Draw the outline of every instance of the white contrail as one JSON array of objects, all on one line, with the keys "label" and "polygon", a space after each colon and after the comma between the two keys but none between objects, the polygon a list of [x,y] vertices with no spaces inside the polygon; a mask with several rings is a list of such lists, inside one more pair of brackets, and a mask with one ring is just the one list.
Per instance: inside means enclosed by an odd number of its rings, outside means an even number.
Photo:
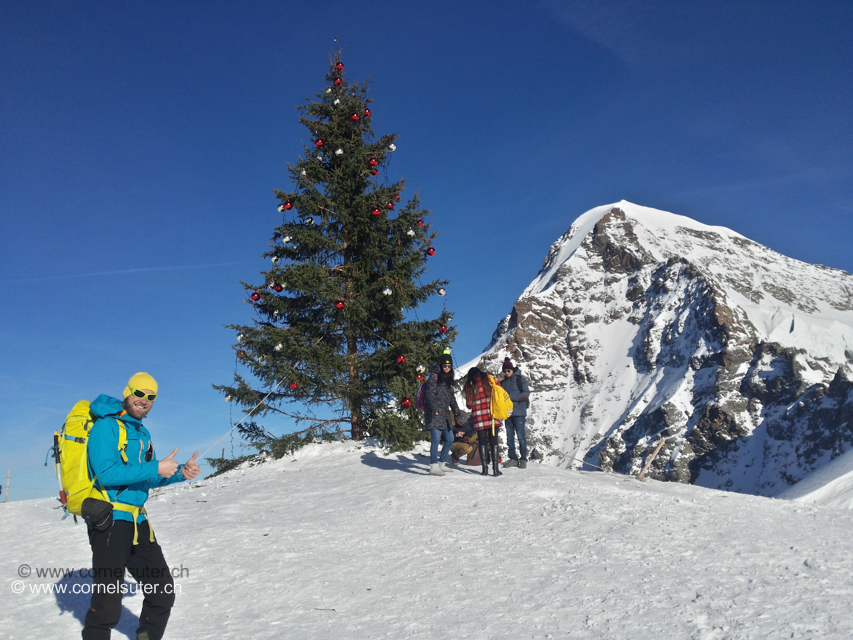
[{"label": "white contrail", "polygon": [[255,264],[257,261],[242,261],[240,262],[218,263],[196,265],[164,267],[149,267],[130,269],[66,275],[10,280],[4,281],[7,283],[18,283],[48,281],[53,281],[63,279],[69,279],[93,277],[119,275],[150,272],[187,270],[240,265],[249,264]]}]

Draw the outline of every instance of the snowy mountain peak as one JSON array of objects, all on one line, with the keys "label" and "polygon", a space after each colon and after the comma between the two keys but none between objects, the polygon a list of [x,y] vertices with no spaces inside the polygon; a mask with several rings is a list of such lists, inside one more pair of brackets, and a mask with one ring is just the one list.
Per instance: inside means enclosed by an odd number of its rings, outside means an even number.
[{"label": "snowy mountain peak", "polygon": [[853,370],[853,277],[848,273],[787,258],[727,228],[707,226],[689,218],[623,201],[586,211],[551,248],[541,270],[499,325],[481,361],[494,370],[507,354],[521,364],[535,391],[528,425],[539,452],[552,463],[576,466],[578,458],[605,469],[637,474],[663,437],[663,445],[649,472],[656,478],[769,495],[784,489],[848,448],[853,440],[853,421],[846,421]]}]

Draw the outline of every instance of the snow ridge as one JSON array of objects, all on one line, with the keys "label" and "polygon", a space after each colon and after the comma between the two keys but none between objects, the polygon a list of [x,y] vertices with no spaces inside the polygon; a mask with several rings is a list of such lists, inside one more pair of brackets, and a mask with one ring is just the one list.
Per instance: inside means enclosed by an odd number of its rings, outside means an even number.
[{"label": "snow ridge", "polygon": [[[233,640],[295,638],[302,640],[401,638],[416,640],[454,637],[487,640],[574,638],[614,640],[657,638],[849,638],[853,633],[849,596],[853,580],[853,512],[659,482],[641,482],[622,475],[566,471],[542,464],[507,470],[501,478],[485,477],[463,466],[442,479],[427,475],[428,459],[413,452],[387,455],[370,444],[342,442],[309,445],[290,456],[251,467],[247,464],[222,476],[168,487],[149,499],[148,513],[180,589],[166,635],[170,638]],[[90,597],[81,591],[92,583],[84,571],[92,562],[85,529],[61,518],[53,499],[0,503],[0,534],[4,547],[0,568],[6,582],[0,590],[0,623],[4,640],[78,638]],[[122,619],[112,638],[135,638],[142,595],[125,596]],[[36,570],[75,568],[71,575],[39,579]],[[65,593],[33,593],[35,585],[67,588]],[[484,597],[494,606],[483,611]]]}]

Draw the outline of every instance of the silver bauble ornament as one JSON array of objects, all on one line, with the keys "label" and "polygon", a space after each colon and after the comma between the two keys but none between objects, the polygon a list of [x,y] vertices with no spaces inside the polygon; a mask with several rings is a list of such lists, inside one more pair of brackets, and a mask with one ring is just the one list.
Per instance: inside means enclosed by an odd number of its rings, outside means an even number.
[{"label": "silver bauble ornament", "polygon": [[438,295],[443,296],[446,294],[446,290],[443,288],[439,288],[438,291]]},{"label": "silver bauble ornament", "polygon": [[388,296],[392,295],[393,291],[389,288],[385,288],[382,293],[386,296]]}]

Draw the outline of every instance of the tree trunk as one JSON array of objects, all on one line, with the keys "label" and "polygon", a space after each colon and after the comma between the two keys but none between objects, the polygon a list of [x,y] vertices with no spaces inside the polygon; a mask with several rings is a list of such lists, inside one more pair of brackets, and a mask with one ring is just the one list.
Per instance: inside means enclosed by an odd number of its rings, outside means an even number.
[{"label": "tree trunk", "polygon": [[[364,421],[362,414],[362,397],[353,393],[350,397],[351,414],[351,436],[353,440],[363,440],[365,428]],[[357,339],[352,338],[348,341],[349,373],[349,382],[351,390],[359,388],[358,377],[359,373],[358,364]]]}]

